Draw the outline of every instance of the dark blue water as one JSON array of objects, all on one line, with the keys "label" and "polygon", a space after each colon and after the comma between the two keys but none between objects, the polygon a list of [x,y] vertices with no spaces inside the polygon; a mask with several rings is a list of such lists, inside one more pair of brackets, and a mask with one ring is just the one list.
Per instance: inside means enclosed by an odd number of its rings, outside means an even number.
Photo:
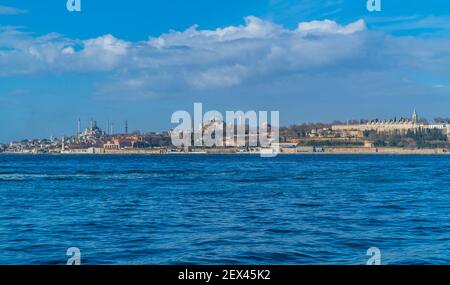
[{"label": "dark blue water", "polygon": [[181,155],[149,156],[20,156],[0,155],[0,264],[65,264],[67,247],[80,247],[83,264],[358,264],[365,264],[367,260],[366,252],[369,247],[378,247],[382,251],[382,264],[450,264],[450,156],[337,156],[317,155],[281,156],[271,159],[248,155],[224,156]]}]

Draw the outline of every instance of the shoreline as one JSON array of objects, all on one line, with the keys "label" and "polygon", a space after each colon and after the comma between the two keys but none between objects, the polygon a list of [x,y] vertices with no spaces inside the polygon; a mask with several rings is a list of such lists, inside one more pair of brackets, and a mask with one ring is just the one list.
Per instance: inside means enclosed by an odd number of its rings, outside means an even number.
[{"label": "shoreline", "polygon": [[[376,155],[411,155],[434,156],[443,156],[450,155],[449,151],[445,149],[417,149],[383,148],[328,148],[321,152],[309,152],[289,151],[285,152],[281,151],[275,155]],[[167,152],[159,150],[124,150],[108,151],[102,150],[102,151],[91,153],[86,152],[44,153],[22,152],[6,152],[0,153],[0,155],[62,155],[66,156],[75,155],[98,155],[102,156],[107,155],[185,155],[255,155],[260,156],[261,152],[240,152],[213,150],[213,151],[183,152]]]}]

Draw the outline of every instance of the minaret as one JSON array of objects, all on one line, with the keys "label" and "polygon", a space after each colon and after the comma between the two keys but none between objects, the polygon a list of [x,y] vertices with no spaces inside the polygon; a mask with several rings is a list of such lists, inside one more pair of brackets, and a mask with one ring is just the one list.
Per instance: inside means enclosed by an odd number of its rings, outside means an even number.
[{"label": "minaret", "polygon": [[61,153],[63,153],[65,150],[65,138],[63,134],[62,139]]},{"label": "minaret", "polygon": [[128,135],[128,120],[126,120],[125,123],[125,135]]},{"label": "minaret", "polygon": [[82,120],[78,119],[77,124],[77,136],[79,137],[81,133],[81,121]]},{"label": "minaret", "polygon": [[418,116],[415,108],[412,116],[412,122],[413,124],[417,124],[418,122]]}]

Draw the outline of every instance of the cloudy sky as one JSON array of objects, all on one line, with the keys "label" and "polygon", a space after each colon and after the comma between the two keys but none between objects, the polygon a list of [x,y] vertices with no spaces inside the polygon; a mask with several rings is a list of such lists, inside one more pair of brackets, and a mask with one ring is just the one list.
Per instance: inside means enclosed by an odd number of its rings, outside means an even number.
[{"label": "cloudy sky", "polygon": [[371,13],[366,9],[366,0],[317,1],[313,0],[211,0],[117,1],[82,0],[82,13],[71,13],[66,10],[66,0],[1,0],[0,8],[0,141],[25,138],[69,135],[75,132],[78,117],[86,125],[90,118],[96,118],[101,128],[109,120],[115,122],[118,130],[122,130],[124,120],[128,119],[131,130],[159,131],[171,128],[170,117],[175,110],[193,111],[193,102],[202,102],[206,110],[279,110],[282,124],[367,118],[390,118],[410,115],[413,108],[429,119],[440,116],[450,117],[450,7],[445,0],[382,0],[382,11]]}]

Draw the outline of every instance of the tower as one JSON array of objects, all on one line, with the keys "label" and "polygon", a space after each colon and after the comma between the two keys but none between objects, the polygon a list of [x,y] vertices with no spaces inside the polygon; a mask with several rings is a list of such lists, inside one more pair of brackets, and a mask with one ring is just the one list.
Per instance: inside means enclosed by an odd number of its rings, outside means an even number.
[{"label": "tower", "polygon": [[78,119],[77,124],[77,136],[79,137],[81,133],[81,123],[80,119]]},{"label": "tower", "polygon": [[62,154],[65,150],[65,137],[63,134],[62,138],[61,143],[62,141],[61,152]]},{"label": "tower", "polygon": [[415,108],[412,116],[412,122],[413,124],[417,124],[418,122],[418,116]]},{"label": "tower", "polygon": [[128,120],[126,120],[125,123],[125,134],[128,135]]}]

